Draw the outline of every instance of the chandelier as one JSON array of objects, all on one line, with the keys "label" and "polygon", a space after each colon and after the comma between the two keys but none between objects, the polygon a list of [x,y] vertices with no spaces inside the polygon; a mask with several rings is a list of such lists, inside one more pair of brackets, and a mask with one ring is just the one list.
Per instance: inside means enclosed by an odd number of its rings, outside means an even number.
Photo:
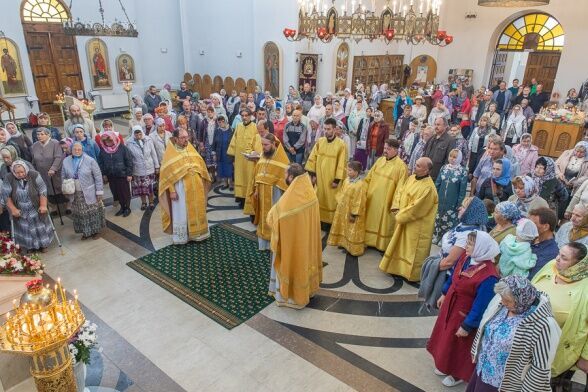
[{"label": "chandelier", "polygon": [[327,9],[326,0],[298,0],[299,5],[298,22],[298,30],[286,28],[282,31],[288,41],[299,41],[303,39],[316,40],[327,43],[336,37],[342,40],[352,39],[358,42],[364,39],[371,41],[382,38],[387,44],[393,40],[416,44],[427,42],[434,45],[445,46],[453,42],[453,36],[448,35],[446,31],[439,30],[441,0],[394,0],[390,6],[390,0],[379,15],[376,11],[375,0],[371,0],[371,9],[364,5],[362,0],[345,0],[338,11],[333,0],[331,7]]},{"label": "chandelier", "polygon": [[548,5],[550,2],[550,0],[478,0],[478,6],[497,7],[524,7],[539,6]]},{"label": "chandelier", "polygon": [[[131,37],[138,37],[138,32],[133,24],[130,20],[122,3],[122,0],[118,0],[122,11],[127,22],[121,22],[115,19],[113,24],[109,25],[105,22],[104,15],[104,9],[102,5],[102,0],[98,0],[99,10],[102,22],[91,23],[83,23],[78,18],[76,22],[70,19],[63,24],[65,33],[70,35],[91,36],[108,36]],[[69,7],[71,11],[73,0],[72,0]]]}]

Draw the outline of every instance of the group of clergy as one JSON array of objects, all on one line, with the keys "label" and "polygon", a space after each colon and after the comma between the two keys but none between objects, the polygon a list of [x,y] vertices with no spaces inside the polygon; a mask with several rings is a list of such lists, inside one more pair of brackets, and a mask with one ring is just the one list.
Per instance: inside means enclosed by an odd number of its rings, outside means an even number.
[{"label": "group of clergy", "polygon": [[[246,108],[241,112],[242,122],[236,127],[227,153],[234,157],[235,177],[234,188],[236,200],[256,225],[259,250],[271,250],[272,264],[269,290],[275,297],[278,305],[303,309],[318,290],[322,277],[322,250],[321,229],[330,230],[328,244],[345,248],[350,254],[358,256],[364,253],[366,246],[385,252],[379,266],[383,272],[401,276],[410,281],[419,281],[422,262],[429,256],[438,202],[436,188],[429,174],[433,163],[427,158],[418,159],[413,175],[409,176],[407,165],[398,157],[399,143],[395,138],[386,141],[383,156],[378,159],[363,179],[360,178],[361,164],[356,161],[349,162],[346,142],[335,135],[336,119],[325,119],[324,134],[314,145],[304,166],[290,162],[282,144],[264,125],[252,122],[252,113]],[[204,161],[188,140],[188,134],[180,129],[167,147],[161,169],[160,197],[164,230],[172,235],[174,243],[203,240],[209,236],[206,214],[206,203],[210,180]]]}]

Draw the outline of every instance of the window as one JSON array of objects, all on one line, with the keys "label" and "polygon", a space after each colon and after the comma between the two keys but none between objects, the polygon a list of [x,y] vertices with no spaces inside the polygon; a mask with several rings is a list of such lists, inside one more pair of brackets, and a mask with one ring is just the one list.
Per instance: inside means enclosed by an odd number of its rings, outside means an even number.
[{"label": "window", "polygon": [[522,51],[527,49],[531,49],[539,51],[560,51],[563,49],[565,36],[563,29],[559,22],[550,15],[537,13],[525,15],[517,19],[507,26],[500,37],[498,42],[497,49],[509,51]]},{"label": "window", "polygon": [[57,23],[61,23],[70,19],[69,13],[65,6],[58,0],[25,0],[22,6],[22,20],[25,22],[36,22]]}]

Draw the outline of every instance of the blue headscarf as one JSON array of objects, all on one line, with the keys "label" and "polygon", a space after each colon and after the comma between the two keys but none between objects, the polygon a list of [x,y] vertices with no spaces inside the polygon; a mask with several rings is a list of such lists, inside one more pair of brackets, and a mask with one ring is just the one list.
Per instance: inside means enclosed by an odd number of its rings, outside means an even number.
[{"label": "blue headscarf", "polygon": [[499,203],[495,206],[495,211],[497,212],[505,218],[515,224],[520,220],[522,216],[520,211],[518,207],[517,207],[515,203],[508,201],[503,202]]},{"label": "blue headscarf", "polygon": [[509,185],[511,181],[511,175],[510,171],[511,167],[511,163],[509,159],[505,158],[501,158],[503,159],[498,160],[502,162],[502,172],[500,176],[496,177],[492,176],[492,179],[499,185],[505,187]]},{"label": "blue headscarf", "polygon": [[477,197],[473,197],[469,205],[462,215],[460,219],[460,224],[471,226],[486,226],[488,219],[488,213],[485,205],[483,201]]}]

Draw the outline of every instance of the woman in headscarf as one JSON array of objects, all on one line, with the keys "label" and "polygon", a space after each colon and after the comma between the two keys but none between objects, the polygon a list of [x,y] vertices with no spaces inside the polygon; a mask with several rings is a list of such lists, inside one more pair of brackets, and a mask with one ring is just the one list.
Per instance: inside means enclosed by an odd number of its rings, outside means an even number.
[{"label": "woman in headscarf", "polygon": [[345,113],[343,110],[340,100],[336,99],[333,102],[333,119],[334,117],[337,121],[344,122],[345,120]]},{"label": "woman in headscarf", "polygon": [[[367,168],[368,152],[367,152],[369,140],[368,139],[370,133],[371,127],[370,120],[366,112],[366,117],[362,118],[359,123],[357,131],[357,142],[355,146],[355,152],[351,160],[359,161],[362,164],[362,168]],[[378,126],[378,133],[379,131],[379,124]]]},{"label": "woman in headscarf", "polygon": [[555,239],[560,249],[569,242],[578,242],[588,246],[588,205],[581,204],[577,204],[573,209],[570,217],[570,221],[562,225],[556,233]]},{"label": "woman in headscarf", "polygon": [[[285,113],[285,109],[281,107],[276,107],[275,112],[276,117],[273,121],[274,131],[274,135],[279,139],[282,144],[283,142],[283,135],[285,126],[289,122]],[[220,122],[220,117],[219,120]]]},{"label": "woman in headscarf", "polygon": [[11,164],[11,172],[6,177],[2,185],[2,194],[14,223],[14,232],[15,242],[22,248],[30,252],[37,251],[46,252],[46,248],[51,244],[54,235],[47,208],[47,188],[41,176],[37,171],[30,169],[26,161],[18,160]]},{"label": "woman in headscarf", "polygon": [[461,150],[454,149],[449,152],[449,163],[443,166],[435,182],[437,193],[439,198],[438,211],[435,223],[433,242],[438,243],[444,233],[456,226],[458,222],[457,211],[465,197],[467,185],[467,172],[461,164],[462,156]]},{"label": "woman in headscarf", "polygon": [[147,106],[144,102],[141,96],[137,95],[134,95],[132,98],[133,105],[133,109],[140,108],[143,114],[145,114],[149,113]]},{"label": "woman in headscarf", "polygon": [[215,159],[217,166],[217,175],[219,179],[224,180],[226,188],[232,188],[232,181],[234,174],[234,158],[226,153],[233,135],[233,130],[229,127],[227,116],[220,116],[218,119],[218,127],[215,132],[213,146],[213,150],[215,154]]},{"label": "woman in headscarf", "polygon": [[145,127],[145,123],[143,119],[143,113],[141,108],[138,107],[133,109],[133,116],[134,117],[129,120],[129,129],[132,130],[132,129],[135,125],[139,125],[143,128]]},{"label": "woman in headscarf", "polygon": [[171,90],[171,86],[169,83],[165,83],[159,93],[159,95],[161,99],[162,102],[168,101],[171,102],[171,96],[170,92]]},{"label": "woman in headscarf", "polygon": [[519,164],[519,174],[522,176],[528,175],[534,171],[536,162],[539,157],[538,154],[538,147],[533,145],[532,144],[532,138],[531,134],[527,133],[523,133],[520,140],[520,143],[515,145],[512,147],[514,156]]},{"label": "woman in headscarf", "polygon": [[[2,163],[0,166],[0,188],[1,190],[1,185],[6,178],[11,172],[11,167],[13,163],[19,159],[18,153],[16,148],[12,145],[8,145],[0,148],[0,158],[2,159]],[[0,232],[10,232],[11,230],[10,219],[8,211],[5,207],[5,201],[0,190],[0,206],[2,211],[0,214]],[[29,168],[32,169],[32,167],[29,163]]]},{"label": "woman in headscarf", "polygon": [[461,127],[458,125],[452,125],[448,132],[451,136],[455,138],[455,148],[460,150],[462,154],[462,160],[461,165],[465,167],[470,155],[468,142],[463,136],[461,131]]},{"label": "woman in headscarf", "polygon": [[494,296],[493,288],[499,279],[498,272],[493,264],[493,260],[499,252],[498,244],[485,231],[470,231],[467,235],[467,241],[464,252],[451,270],[442,290],[442,295],[436,303],[440,311],[426,349],[433,357],[435,365],[434,374],[445,377],[442,381],[443,386],[452,387],[462,383],[471,377],[475,367],[471,360],[470,351],[475,334],[486,308]]},{"label": "woman in headscarf", "polygon": [[112,131],[108,131],[100,135],[102,139],[100,153],[98,157],[98,161],[103,177],[104,183],[109,183],[110,189],[113,195],[113,199],[119,202],[120,206],[119,211],[114,215],[126,217],[131,213],[130,206],[131,195],[129,183],[133,180],[133,159],[128,149],[120,141],[116,134]]},{"label": "woman in headscarf", "polygon": [[560,331],[554,318],[548,296],[538,291],[525,277],[512,275],[500,280],[494,287],[495,296],[487,307],[472,345],[471,354],[476,363],[474,372],[469,382],[466,392],[519,392],[523,391],[544,392],[551,392],[550,383],[550,368],[560,336]]},{"label": "woman in headscarf", "polygon": [[[133,178],[131,183],[132,197],[140,196],[142,203],[141,208],[142,212],[148,208],[152,211],[154,210],[154,187],[156,180],[156,176],[159,172],[159,162],[154,144],[152,139],[144,135],[142,128],[136,125],[133,129],[133,138],[129,140],[127,147],[131,155],[133,162]],[[147,199],[150,204],[147,206]]]},{"label": "woman in headscarf", "polygon": [[315,94],[314,101],[314,105],[310,109],[307,114],[310,121],[314,121],[318,124],[320,124],[322,119],[326,116],[326,110],[323,104],[323,100],[321,96]]},{"label": "woman in headscarf", "polygon": [[493,163],[492,176],[484,181],[476,195],[479,198],[483,200],[488,199],[494,202],[494,204],[498,204],[499,202],[508,200],[512,193],[511,186],[511,174],[510,176],[511,162],[507,158],[503,158],[494,161]]},{"label": "woman in headscarf", "polygon": [[0,127],[0,148],[2,148],[6,146],[13,146],[17,151],[19,155],[21,154],[21,150],[19,146],[15,143],[10,140],[11,136],[9,132],[4,128]]},{"label": "woman in headscarf", "polygon": [[63,156],[63,152],[58,141],[51,138],[51,132],[45,128],[40,128],[37,130],[39,141],[35,142],[31,148],[32,158],[32,164],[35,169],[41,176],[47,187],[47,197],[55,196],[54,201],[59,200],[58,195],[62,195],[62,184],[61,173]]},{"label": "woman in headscarf", "polygon": [[215,133],[217,129],[216,112],[212,106],[210,106],[206,109],[206,113],[204,121],[202,139],[198,150],[205,162],[213,184],[216,182],[215,166],[213,145]]},{"label": "woman in headscarf", "polygon": [[96,160],[100,151],[100,149],[93,140],[86,136],[84,126],[79,124],[77,124],[72,126],[73,129],[71,133],[73,136],[75,142],[79,142],[83,147],[84,153]]},{"label": "woman in headscarf", "polygon": [[532,178],[538,191],[539,196],[549,203],[551,209],[555,210],[559,219],[563,219],[569,198],[569,192],[565,186],[556,176],[555,163],[552,158],[546,157],[540,157],[536,162],[534,170],[529,176]]},{"label": "woman in headscarf", "polygon": [[[227,116],[226,110],[223,105],[223,99],[221,95],[216,93],[212,93],[210,97],[211,97],[211,102],[215,112],[217,118],[221,115]],[[268,117],[270,113],[268,111]]]},{"label": "woman in headscarf", "polygon": [[523,217],[527,217],[529,211],[539,208],[549,208],[548,203],[543,198],[539,196],[534,180],[530,177],[526,176],[518,176],[513,179],[512,186],[514,193],[508,200],[516,204]]},{"label": "woman in headscarf", "polygon": [[470,157],[468,167],[468,172],[472,175],[480,160],[484,154],[485,149],[489,141],[489,136],[497,134],[496,132],[489,124],[489,118],[485,116],[482,116],[479,121],[478,125],[470,135],[468,145],[470,153]]},{"label": "woman in headscarf", "polygon": [[564,217],[567,221],[571,218],[572,212],[576,205],[581,204],[588,205],[588,181],[585,181],[583,185],[580,186],[574,194],[565,212]]},{"label": "woman in headscarf", "polygon": [[557,322],[562,331],[562,335],[555,355],[555,359],[551,367],[551,385],[554,391],[572,391],[572,378],[577,368],[588,374],[588,331],[586,327],[588,323],[588,254],[586,246],[577,242],[571,242],[561,248],[558,257],[543,267],[533,279],[532,282],[537,289],[547,294]]},{"label": "woman in headscarf", "polygon": [[588,179],[588,141],[579,141],[573,149],[564,151],[556,161],[556,170],[557,176],[568,188],[572,194],[584,182]]},{"label": "woman in headscarf", "polygon": [[294,86],[290,85],[288,91],[288,93],[286,97],[286,103],[291,103],[296,101],[300,102],[301,100],[300,94],[299,92]]},{"label": "woman in headscarf", "polygon": [[363,100],[358,100],[355,107],[352,110],[347,121],[348,134],[350,138],[351,148],[349,152],[349,156],[354,156],[355,152],[355,148],[357,144],[358,137],[361,131],[359,127],[362,119],[367,118]]},{"label": "woman in headscarf", "polygon": [[75,184],[75,192],[73,196],[72,213],[74,232],[82,235],[81,239],[84,240],[90,238],[97,239],[100,232],[105,226],[105,221],[104,208],[102,201],[104,192],[102,174],[98,165],[95,159],[84,152],[82,143],[76,141],[72,146],[72,155],[66,158],[63,163],[62,172],[63,179],[73,179]]},{"label": "woman in headscarf", "polygon": [[451,268],[457,261],[464,251],[467,240],[467,234],[472,231],[477,230],[485,230],[488,219],[486,208],[482,200],[476,197],[465,197],[458,210],[458,219],[459,223],[453,228],[445,233],[441,240],[441,254],[442,258],[440,264],[440,270],[446,270]]},{"label": "woman in headscarf", "polygon": [[[155,120],[156,132],[151,132],[149,135],[153,142],[160,166],[162,162],[164,153],[168,143],[173,135],[166,130],[166,125],[164,120],[160,118]],[[182,114],[178,118],[178,127],[187,126],[187,119]]]},{"label": "woman in headscarf", "polygon": [[[5,122],[5,128],[8,133],[10,137],[9,143],[17,146],[20,154],[22,154],[22,158],[28,161],[32,160],[31,159],[30,148],[32,145],[32,141],[27,135],[20,131],[14,122]],[[52,136],[54,139],[54,134],[52,130]],[[59,135],[58,131],[56,135]]]},{"label": "woman in headscarf", "polygon": [[514,105],[510,114],[504,123],[502,129],[501,134],[506,145],[512,146],[516,144],[527,131],[527,122],[526,118],[523,113],[521,106],[517,104],[518,105]]},{"label": "woman in headscarf", "polygon": [[373,84],[371,88],[371,93],[369,106],[375,110],[377,110],[379,107],[382,97],[379,89],[377,85]]},{"label": "woman in headscarf", "polygon": [[516,225],[521,218],[521,213],[517,207],[513,202],[508,201],[502,202],[496,205],[493,216],[496,226],[488,233],[499,243],[509,234],[516,235]]}]

